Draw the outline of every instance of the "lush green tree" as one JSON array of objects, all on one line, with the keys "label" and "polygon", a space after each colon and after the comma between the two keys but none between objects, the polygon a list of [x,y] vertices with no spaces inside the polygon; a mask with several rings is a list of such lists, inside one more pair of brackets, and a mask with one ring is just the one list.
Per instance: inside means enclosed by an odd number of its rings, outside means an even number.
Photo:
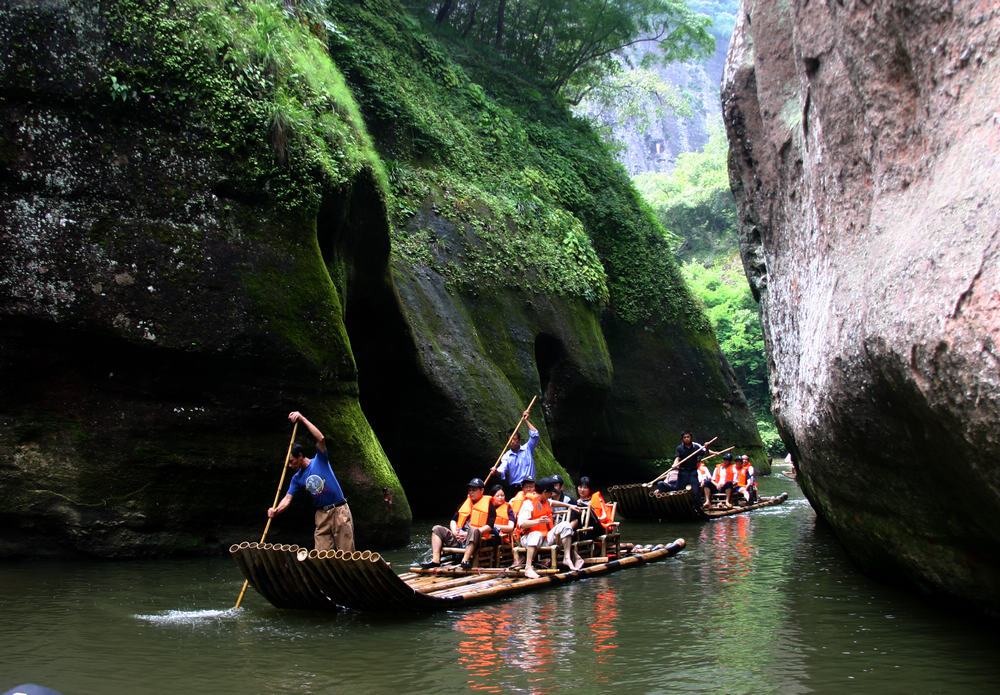
[{"label": "lush green tree", "polygon": [[712,134],[703,151],[680,154],[673,172],[640,175],[632,179],[663,225],[680,239],[675,252],[683,260],[682,275],[691,291],[705,306],[706,314],[714,329],[721,349],[732,367],[755,415],[762,438],[771,453],[779,453],[782,446],[770,413],[770,402],[764,341],[757,308],[745,276],[737,249],[735,203],[729,187],[727,162],[728,147],[722,130]]},{"label": "lush green tree", "polygon": [[642,43],[655,44],[664,63],[706,56],[714,49],[714,40],[708,29],[711,19],[690,10],[684,0],[411,0],[434,14],[437,24],[450,26],[464,37],[495,45],[503,54],[541,76],[552,89],[562,91],[572,102],[608,75],[621,71],[620,55],[623,49]]},{"label": "lush green tree", "polygon": [[683,240],[675,250],[682,261],[697,257],[711,263],[715,258],[732,254],[736,249],[736,213],[735,202],[729,187],[727,163],[728,147],[724,133],[720,129],[713,133],[703,151],[679,154],[675,170],[667,173],[647,173],[636,176],[633,180],[639,190],[655,211],[662,225]]}]

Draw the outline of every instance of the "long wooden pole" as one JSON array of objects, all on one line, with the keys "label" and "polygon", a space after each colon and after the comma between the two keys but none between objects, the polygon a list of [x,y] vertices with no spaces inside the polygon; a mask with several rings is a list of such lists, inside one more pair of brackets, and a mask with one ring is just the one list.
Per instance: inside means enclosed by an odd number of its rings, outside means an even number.
[{"label": "long wooden pole", "polygon": [[702,462],[708,459],[725,453],[730,451],[735,448],[735,445],[731,446],[726,449],[711,453],[704,457],[703,456]]},{"label": "long wooden pole", "polygon": [[[274,501],[271,506],[272,508],[277,506],[283,487],[283,483],[287,469],[288,464],[295,441],[297,430],[298,420],[293,424],[293,430],[282,468],[282,470]],[[248,580],[245,580],[235,605],[234,610],[239,608],[248,586]],[[273,517],[269,517],[259,543],[264,544]]]},{"label": "long wooden pole", "polygon": [[[719,438],[715,437],[699,447],[691,454],[675,465],[678,467],[698,453],[703,449],[707,450],[708,446]],[[672,466],[652,481],[643,484],[644,487],[649,487],[653,485],[666,477],[670,470],[671,470],[676,466]]]},{"label": "long wooden pole", "polygon": [[521,418],[513,430],[492,468],[484,481],[484,488],[492,476],[511,443],[515,434],[518,433],[520,426],[527,418],[537,398],[535,394]]}]

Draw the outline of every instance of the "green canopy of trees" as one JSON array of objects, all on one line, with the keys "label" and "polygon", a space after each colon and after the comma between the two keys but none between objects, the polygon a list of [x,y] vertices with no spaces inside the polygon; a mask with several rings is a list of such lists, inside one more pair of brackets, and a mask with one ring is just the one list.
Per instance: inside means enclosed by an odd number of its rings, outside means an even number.
[{"label": "green canopy of trees", "polygon": [[728,146],[722,130],[712,134],[703,151],[679,154],[675,169],[668,173],[651,173],[639,175],[632,179],[661,222],[677,239],[675,253],[683,261],[682,276],[692,292],[704,305],[707,316],[715,331],[721,349],[729,362],[758,421],[758,429],[769,451],[778,454],[782,446],[771,416],[765,348],[757,307],[744,274],[737,247],[736,207],[729,185],[727,162]]},{"label": "green canopy of trees", "polygon": [[450,26],[464,37],[492,44],[507,57],[542,77],[545,83],[556,91],[584,90],[620,68],[617,54],[627,47],[644,42],[656,43],[664,62],[686,60],[704,56],[714,50],[714,39],[708,30],[711,20],[706,16],[693,12],[684,0],[411,0],[411,4],[424,6],[427,11],[435,13],[436,24]]}]

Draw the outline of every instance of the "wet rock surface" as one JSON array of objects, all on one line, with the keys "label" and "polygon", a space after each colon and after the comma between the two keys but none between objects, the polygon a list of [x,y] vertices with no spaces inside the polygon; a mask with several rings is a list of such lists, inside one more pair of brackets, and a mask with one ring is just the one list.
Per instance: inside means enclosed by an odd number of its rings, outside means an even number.
[{"label": "wet rock surface", "polygon": [[796,3],[790,7],[747,0],[731,44],[723,86],[723,105],[731,147],[731,179],[740,206],[741,249],[747,274],[761,303],[776,421],[797,462],[801,484],[820,515],[829,521],[857,560],[876,573],[997,607],[993,589],[1000,580],[1000,536],[991,520],[1000,508],[996,461],[1000,451],[1000,253],[1000,118],[995,97],[1000,87],[1000,12],[995,3],[877,2]]},{"label": "wet rock surface", "polygon": [[[428,267],[392,256],[385,188],[372,149],[338,150],[329,142],[364,143],[363,125],[347,123],[350,104],[316,101],[329,127],[317,156],[338,175],[325,178],[314,160],[295,168],[285,163],[272,103],[254,99],[267,80],[253,70],[203,58],[208,49],[166,55],[166,67],[153,65],[152,54],[179,34],[195,46],[196,32],[161,4],[53,2],[11,3],[0,9],[0,90],[0,445],[0,556],[85,554],[114,557],[212,552],[260,533],[277,486],[289,436],[288,411],[301,410],[325,433],[333,466],[352,506],[358,546],[387,547],[407,542],[412,514],[451,515],[469,477],[486,475],[527,401],[539,395],[531,420],[543,431],[537,458],[540,472],[587,473],[602,483],[651,478],[657,460],[671,456],[681,427],[700,427],[760,455],[760,443],[749,411],[711,333],[687,297],[662,299],[703,330],[673,329],[663,320],[625,323],[605,303],[492,286],[455,288]],[[445,262],[460,264],[472,233],[434,213],[430,199],[412,222],[441,234],[433,251]],[[312,506],[300,499],[271,526],[271,537],[311,546]],[[231,102],[262,110],[263,129],[233,133],[243,113],[208,108],[217,94],[248,94],[253,97]],[[311,442],[300,426],[298,438],[311,454]]]}]

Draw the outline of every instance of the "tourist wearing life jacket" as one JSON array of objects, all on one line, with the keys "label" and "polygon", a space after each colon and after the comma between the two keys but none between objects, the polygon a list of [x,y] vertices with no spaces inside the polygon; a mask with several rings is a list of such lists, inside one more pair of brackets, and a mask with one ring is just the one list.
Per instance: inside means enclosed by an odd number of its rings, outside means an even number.
[{"label": "tourist wearing life jacket", "polygon": [[497,484],[492,487],[490,491],[495,509],[495,522],[493,526],[493,535],[490,541],[497,541],[505,539],[513,534],[516,529],[516,514],[514,514],[509,503],[506,502],[505,493],[502,485]]},{"label": "tourist wearing life jacket", "polygon": [[551,478],[545,478],[536,485],[537,497],[525,500],[519,511],[517,523],[523,534],[520,542],[526,549],[525,576],[531,578],[540,577],[532,566],[539,547],[551,545],[558,541],[562,547],[564,560],[571,570],[580,570],[584,565],[584,561],[572,546],[574,530],[568,521],[554,522],[552,506],[568,506],[552,499],[556,494],[554,484]]},{"label": "tourist wearing life jacket", "polygon": [[754,502],[757,498],[757,488],[755,478],[755,470],[751,463],[748,455],[743,454],[736,457],[740,465],[736,483],[739,491],[744,497],[747,502]]},{"label": "tourist wearing life jacket", "polygon": [[698,467],[698,479],[701,493],[704,499],[704,507],[709,507],[711,503],[711,496],[716,490],[712,480],[712,474],[704,462],[699,462]]},{"label": "tourist wearing life jacket", "polygon": [[462,569],[470,569],[472,554],[479,548],[481,543],[491,536],[493,527],[496,522],[496,510],[492,498],[484,495],[484,481],[478,478],[474,478],[468,482],[468,496],[451,520],[449,527],[439,525],[433,526],[431,539],[432,561],[421,564],[424,569],[441,566],[441,552],[443,547],[465,547],[461,565]]},{"label": "tourist wearing life jacket", "polygon": [[749,503],[750,499],[750,494],[748,486],[748,475],[741,456],[736,456],[734,463],[734,488],[743,498],[745,502]]},{"label": "tourist wearing life jacket", "polygon": [[531,498],[536,496],[535,488],[536,486],[534,477],[528,476],[522,480],[521,488],[510,501],[510,505],[516,519],[519,513],[521,507],[525,499]]},{"label": "tourist wearing life jacket", "polygon": [[723,461],[716,466],[712,476],[712,485],[717,493],[725,492],[725,508],[731,507],[731,497],[735,482],[735,473],[732,454],[727,453],[723,455]]},{"label": "tourist wearing life jacket", "polygon": [[582,475],[577,485],[577,491],[579,495],[577,505],[589,505],[591,509],[591,521],[590,526],[591,530],[582,536],[586,539],[594,539],[602,534],[613,530],[614,526],[608,507],[599,491],[592,491],[590,487],[590,478]]}]

